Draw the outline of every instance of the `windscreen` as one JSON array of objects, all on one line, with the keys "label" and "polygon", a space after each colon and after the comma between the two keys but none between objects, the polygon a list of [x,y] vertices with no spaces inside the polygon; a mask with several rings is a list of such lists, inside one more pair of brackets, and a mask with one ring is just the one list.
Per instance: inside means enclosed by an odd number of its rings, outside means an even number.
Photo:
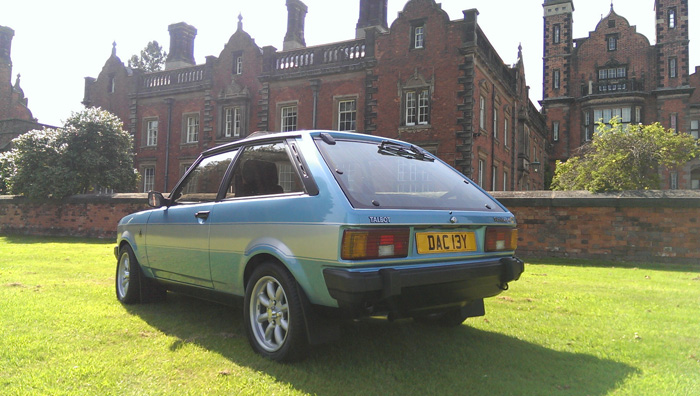
[{"label": "windscreen", "polygon": [[409,145],[398,144],[394,142],[374,142],[347,140],[338,140],[330,144],[318,139],[317,145],[339,184],[353,206],[359,208],[452,210],[504,212],[500,206],[456,171],[443,163],[434,159],[432,155],[422,149]]}]

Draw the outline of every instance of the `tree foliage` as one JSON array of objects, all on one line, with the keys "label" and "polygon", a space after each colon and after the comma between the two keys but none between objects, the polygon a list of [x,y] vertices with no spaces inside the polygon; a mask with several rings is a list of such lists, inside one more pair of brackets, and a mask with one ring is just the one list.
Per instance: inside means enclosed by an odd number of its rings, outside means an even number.
[{"label": "tree foliage", "polygon": [[660,171],[664,168],[672,170],[676,169],[700,154],[697,143],[691,135],[665,129],[658,123],[650,125],[624,125],[613,119],[610,125],[600,124],[592,141],[580,148],[580,155],[572,157],[566,162],[558,162],[552,184],[552,190],[588,190],[594,192],[633,190],[659,189],[661,185]]},{"label": "tree foliage", "polygon": [[128,66],[131,68],[143,70],[147,72],[152,72],[162,70],[164,64],[167,56],[167,54],[159,44],[158,42],[154,40],[148,43],[145,48],[141,51],[139,56],[133,55],[128,61]]},{"label": "tree foliage", "polygon": [[138,180],[138,175],[133,167],[132,136],[122,129],[122,123],[115,115],[97,108],[92,108],[72,114],[63,128],[38,130],[31,131],[13,140],[13,149],[0,158],[1,172],[6,185],[4,192],[23,195],[34,199],[55,198],[59,199],[70,195],[90,192],[98,187],[123,191],[134,191]]}]

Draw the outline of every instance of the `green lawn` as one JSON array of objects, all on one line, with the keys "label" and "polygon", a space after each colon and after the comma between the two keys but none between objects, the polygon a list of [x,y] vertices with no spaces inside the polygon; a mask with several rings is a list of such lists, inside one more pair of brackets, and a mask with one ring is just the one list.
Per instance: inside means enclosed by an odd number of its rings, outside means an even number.
[{"label": "green lawn", "polygon": [[437,328],[408,321],[391,322],[375,319],[342,324],[342,340],[314,349],[309,359],[295,364],[277,364],[261,358],[250,349],[243,333],[241,309],[226,307],[170,293],[165,303],[128,307],[118,304],[114,294],[115,261],[112,241],[10,237],[0,237],[0,395],[158,395],[260,395],[568,395],[700,395],[700,268],[647,264],[632,265],[563,260],[528,262],[525,275],[500,296],[486,301],[486,317],[468,319],[464,325],[451,329]]}]

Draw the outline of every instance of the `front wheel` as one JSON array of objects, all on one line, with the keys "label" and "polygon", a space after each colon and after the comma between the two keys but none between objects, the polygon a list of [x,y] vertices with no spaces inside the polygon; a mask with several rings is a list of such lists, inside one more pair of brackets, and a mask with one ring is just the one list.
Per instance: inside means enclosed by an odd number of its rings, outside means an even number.
[{"label": "front wheel", "polygon": [[140,268],[132,249],[127,244],[120,249],[116,272],[115,281],[116,295],[119,301],[125,304],[133,304],[140,301]]},{"label": "front wheel", "polygon": [[265,357],[278,361],[291,361],[303,358],[308,353],[308,343],[306,333],[306,328],[297,284],[292,275],[285,268],[275,263],[269,262],[261,265],[255,269],[247,284],[244,305],[244,318],[247,336],[252,347],[255,351]]}]

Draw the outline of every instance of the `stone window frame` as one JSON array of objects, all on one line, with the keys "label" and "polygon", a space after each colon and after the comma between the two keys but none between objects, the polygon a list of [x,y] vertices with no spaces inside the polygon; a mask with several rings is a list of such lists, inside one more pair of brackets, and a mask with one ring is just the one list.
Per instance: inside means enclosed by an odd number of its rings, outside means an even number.
[{"label": "stone window frame", "polygon": [[668,9],[667,18],[668,28],[671,30],[676,28],[678,20],[677,19],[676,7],[671,7]]},{"label": "stone window frame", "polygon": [[555,90],[559,90],[561,87],[561,73],[560,69],[554,69],[552,78],[553,88]]},{"label": "stone window frame", "polygon": [[677,78],[678,76],[678,61],[677,57],[670,57],[668,60],[668,74],[669,78]]},{"label": "stone window frame", "polygon": [[426,48],[426,19],[418,19],[410,22],[411,26],[410,33],[410,50],[418,50]]},{"label": "stone window frame", "polygon": [[[225,139],[236,139],[245,136],[245,119],[244,115],[245,107],[237,104],[221,105],[221,126],[219,136]],[[231,117],[229,120],[229,111]]]},{"label": "stone window frame", "polygon": [[553,27],[553,33],[552,31],[553,39],[553,44],[559,44],[561,41],[561,25],[559,24],[554,24]]},{"label": "stone window frame", "polygon": [[[142,181],[141,186],[142,192],[146,193],[150,191],[154,191],[155,187],[156,167],[156,162],[147,162],[139,165],[140,173],[142,176]],[[149,175],[147,175],[148,170],[150,174],[151,173],[149,182]],[[150,187],[150,189],[146,188]]]},{"label": "stone window frame", "polygon": [[237,51],[233,53],[233,74],[236,75],[242,75],[243,73],[243,51]]},{"label": "stone window frame", "polygon": [[[287,102],[277,103],[277,118],[279,122],[279,126],[278,130],[282,132],[298,130],[299,126],[299,105],[298,101],[291,101]],[[285,111],[294,108],[294,117],[293,115],[294,122],[293,126],[285,124],[285,120],[291,120],[292,116],[285,116]]]},{"label": "stone window frame", "polygon": [[498,166],[495,162],[493,165],[492,163],[492,174],[491,187],[492,191],[497,191],[497,186]]},{"label": "stone window frame", "polygon": [[479,103],[479,127],[481,131],[485,131],[486,122],[486,100],[484,96],[480,94]]},{"label": "stone window frame", "polygon": [[182,144],[196,144],[199,142],[201,133],[201,118],[199,112],[188,112],[182,114]]},{"label": "stone window frame", "polygon": [[399,99],[401,106],[400,117],[401,115],[400,123],[401,127],[415,128],[416,127],[425,127],[429,126],[431,122],[432,104],[432,95],[434,88],[433,82],[427,80],[419,74],[416,68],[416,70],[399,89]]},{"label": "stone window frame", "polygon": [[[336,96],[333,98],[334,108],[333,120],[333,124],[336,130],[341,131],[357,131],[357,115],[358,103],[359,95],[344,95],[340,96]],[[353,127],[352,129],[343,129],[342,124],[349,121],[340,116],[343,114],[352,114],[352,118],[350,121]],[[350,102],[354,103],[354,109],[351,111],[349,111],[341,109],[341,105]]]},{"label": "stone window frame", "polygon": [[618,41],[619,43],[619,34],[615,33],[616,34],[610,34],[605,36],[606,43],[606,47],[608,52],[617,51],[619,48]]},{"label": "stone window frame", "polygon": [[116,75],[113,73],[109,75],[107,91],[109,95],[110,94],[115,93],[116,87]]},{"label": "stone window frame", "polygon": [[[157,147],[158,143],[159,119],[156,115],[152,117],[144,117],[142,121],[143,131],[142,138],[141,147]],[[153,137],[151,134],[152,130],[150,124],[155,122],[155,133]]]}]

